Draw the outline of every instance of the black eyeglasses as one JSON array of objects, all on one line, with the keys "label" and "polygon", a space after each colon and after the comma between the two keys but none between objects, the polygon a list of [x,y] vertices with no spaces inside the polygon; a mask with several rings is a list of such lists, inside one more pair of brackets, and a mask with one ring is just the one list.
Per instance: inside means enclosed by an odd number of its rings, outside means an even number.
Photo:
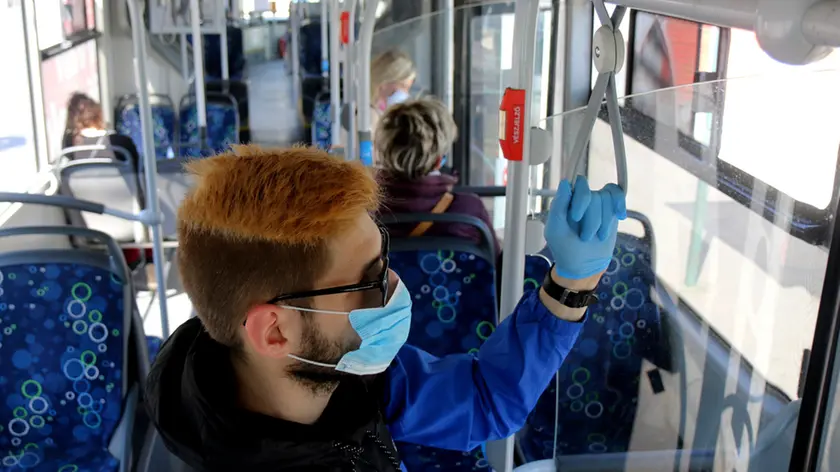
[{"label": "black eyeglasses", "polygon": [[381,306],[385,306],[388,291],[389,251],[389,234],[385,228],[379,227],[382,239],[382,250],[380,258],[382,262],[382,269],[376,280],[347,285],[307,291],[286,294],[275,297],[268,302],[270,304],[276,304],[282,301],[336,294],[371,290],[378,289],[381,294]]}]

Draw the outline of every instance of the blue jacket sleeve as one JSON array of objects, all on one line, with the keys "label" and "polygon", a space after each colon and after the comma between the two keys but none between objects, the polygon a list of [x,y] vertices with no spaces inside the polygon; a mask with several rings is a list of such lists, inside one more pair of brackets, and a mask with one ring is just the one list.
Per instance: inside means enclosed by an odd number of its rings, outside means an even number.
[{"label": "blue jacket sleeve", "polygon": [[393,440],[453,450],[469,451],[487,441],[508,437],[520,429],[539,398],[572,348],[582,328],[582,323],[572,323],[557,319],[539,300],[538,291],[533,291],[522,299],[512,315],[503,321],[476,354],[457,354],[439,358],[409,345],[403,346],[386,375],[385,415]]}]

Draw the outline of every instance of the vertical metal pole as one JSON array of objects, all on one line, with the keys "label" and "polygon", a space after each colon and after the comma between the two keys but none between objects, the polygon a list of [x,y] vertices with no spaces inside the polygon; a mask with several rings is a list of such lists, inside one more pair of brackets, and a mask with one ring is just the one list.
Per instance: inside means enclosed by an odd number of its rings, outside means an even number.
[{"label": "vertical metal pole", "polygon": [[329,0],[331,4],[329,12],[330,20],[329,18],[330,32],[329,36],[330,56],[330,97],[331,103],[330,108],[332,117],[331,130],[331,145],[336,146],[341,145],[341,99],[340,80],[341,76],[340,51],[340,16],[341,12],[340,5],[340,0]]},{"label": "vertical metal pole", "polygon": [[196,101],[200,144],[202,150],[205,146],[206,142],[207,123],[206,118],[205,85],[203,53],[203,39],[201,31],[201,14],[199,4],[199,0],[190,0],[190,6],[191,24],[193,40],[193,53]]},{"label": "vertical metal pole", "polygon": [[[135,0],[126,0],[129,15],[131,22],[134,57],[135,80],[138,91],[139,107],[143,142],[142,142],[146,184],[147,209],[153,213],[157,219],[161,217],[157,189],[157,170],[153,135],[152,116],[149,98],[146,64],[147,58],[145,28]],[[170,332],[167,307],[165,262],[163,248],[163,234],[162,223],[159,219],[156,224],[151,226],[152,234],[153,253],[157,283],[157,290],[160,307],[162,336],[167,339]]]},{"label": "vertical metal pole", "polygon": [[346,107],[349,118],[348,123],[347,143],[345,145],[345,160],[353,160],[357,158],[357,148],[356,133],[357,125],[355,95],[356,88],[355,85],[355,40],[356,36],[355,29],[355,12],[357,0],[345,0],[347,10],[349,14],[348,30],[349,34],[349,40],[346,46],[345,63],[344,88]]},{"label": "vertical metal pole", "polygon": [[[522,162],[508,161],[507,201],[504,246],[505,260],[502,269],[500,316],[502,320],[513,312],[523,293],[526,242],[525,233],[528,205],[531,123],[536,35],[540,0],[518,0],[515,5],[515,18],[513,56],[518,59],[518,68],[510,86],[514,88],[526,90],[526,98],[522,129],[523,157]],[[510,437],[503,440],[489,443],[487,447],[488,460],[492,468],[500,472],[511,472],[513,467],[514,438]]]},{"label": "vertical metal pole", "polygon": [[373,153],[370,117],[371,113],[370,70],[373,33],[376,19],[375,14],[379,0],[367,0],[365,4],[364,16],[362,22],[362,29],[359,41],[359,46],[354,57],[358,58],[359,70],[358,95],[359,101],[358,118],[359,156],[362,163],[367,166],[373,166]]},{"label": "vertical metal pole", "polygon": [[225,17],[221,34],[220,41],[221,63],[221,69],[222,79],[226,81],[230,79],[229,62],[228,40],[227,27],[227,21]]},{"label": "vertical metal pole", "polygon": [[455,15],[454,8],[455,0],[444,0],[443,4],[445,9],[442,13],[442,31],[443,35],[442,39],[443,55],[442,59],[443,65],[442,69],[443,81],[443,93],[444,103],[451,112],[454,112],[454,19]]},{"label": "vertical metal pole", "polygon": [[329,77],[329,67],[330,69],[329,56],[330,50],[328,29],[329,27],[329,5],[328,0],[321,0],[321,14],[320,18],[321,34],[321,71],[323,79]]},{"label": "vertical metal pole", "polygon": [[181,53],[181,65],[182,75],[185,81],[189,83],[189,75],[188,52],[188,47],[187,34],[183,32],[180,36],[181,43],[180,47]]},{"label": "vertical metal pole", "polygon": [[299,21],[299,11],[298,4],[294,1],[290,4],[290,8],[291,48],[291,56],[293,83],[293,88],[295,96],[295,100],[298,100],[300,96],[300,87],[301,83],[299,58],[300,46]]}]

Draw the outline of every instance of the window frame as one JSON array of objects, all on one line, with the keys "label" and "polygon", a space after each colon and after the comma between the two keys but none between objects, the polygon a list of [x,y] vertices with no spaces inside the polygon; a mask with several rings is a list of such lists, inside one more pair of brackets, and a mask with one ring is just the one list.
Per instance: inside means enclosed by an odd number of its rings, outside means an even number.
[{"label": "window frame", "polygon": [[[778,211],[774,205],[782,195],[794,201],[790,230],[791,235],[810,244],[827,247],[830,237],[834,210],[837,200],[837,191],[840,175],[836,176],[831,204],[825,209],[819,209],[806,203],[798,201],[771,185],[719,158],[722,126],[717,126],[710,140],[711,146],[705,145],[678,129],[657,123],[655,119],[632,107],[631,98],[620,107],[625,134],[701,179],[742,205],[759,213],[770,222],[775,222]],[[695,64],[695,83],[727,78],[727,67],[731,35],[729,28],[720,28],[720,34],[717,73],[698,73]],[[632,89],[634,70],[637,65],[634,60],[637,16],[643,14],[669,18],[673,17],[641,11],[631,10],[630,15],[630,31],[627,48],[627,77],[625,94],[629,95]],[[668,135],[677,136],[678,145],[656,148],[654,137],[649,134],[654,125],[660,129],[665,129]],[[757,204],[752,201],[753,191],[759,187],[767,189],[765,200]],[[722,106],[712,111],[712,122],[723,123],[724,118]],[[606,106],[599,111],[599,118],[606,121],[607,117]],[[715,163],[711,166],[703,160],[714,155]],[[721,86],[720,93],[725,94],[725,82]]]}]

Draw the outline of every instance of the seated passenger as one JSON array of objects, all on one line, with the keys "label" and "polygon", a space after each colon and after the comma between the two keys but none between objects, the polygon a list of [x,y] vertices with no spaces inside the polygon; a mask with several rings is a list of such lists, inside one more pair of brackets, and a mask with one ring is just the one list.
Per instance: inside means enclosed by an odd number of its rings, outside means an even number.
[{"label": "seated passenger", "polygon": [[189,164],[197,180],[179,210],[179,265],[183,285],[199,315],[180,326],[164,344],[148,378],[145,397],[149,413],[169,450],[198,471],[399,471],[400,461],[394,440],[466,452],[489,440],[507,437],[519,429],[575,343],[585,311],[584,303],[558,302],[568,293],[557,285],[579,293],[594,290],[611,259],[616,240],[617,218],[623,218],[624,197],[620,190],[591,192],[584,180],[575,185],[574,196],[567,181],[562,184],[547,225],[546,238],[559,257],[549,280],[551,289],[529,292],[476,353],[437,358],[406,343],[411,322],[412,295],[388,265],[388,234],[369,216],[377,210],[379,189],[369,170],[357,162],[346,162],[315,149],[274,150],[239,145],[230,152]]},{"label": "seated passenger", "polygon": [[[501,252],[490,217],[482,201],[477,195],[468,193],[453,193],[452,188],[457,182],[457,177],[440,173],[440,168],[445,162],[445,154],[457,138],[457,127],[451,115],[443,104],[433,99],[423,99],[392,106],[380,121],[375,144],[382,169],[381,177],[384,195],[383,212],[392,213],[443,213],[462,214],[477,217],[485,223],[493,236],[493,243],[497,256]],[[456,223],[438,223],[431,224],[395,224],[388,227],[391,236],[453,236],[481,242],[481,234],[474,226]]]},{"label": "seated passenger", "polygon": [[[105,124],[103,112],[101,105],[87,95],[77,92],[72,95],[68,103],[66,125],[62,143],[62,148],[85,145],[99,145],[120,147],[128,152],[135,168],[139,163],[139,155],[135,145],[130,137],[114,133],[108,130]],[[108,158],[122,160],[126,157],[122,154],[116,153],[111,150],[103,150],[99,151],[92,151],[76,152],[66,157],[71,160],[89,158]]]},{"label": "seated passenger", "polygon": [[[409,91],[414,83],[416,76],[415,67],[410,57],[406,53],[393,48],[378,55],[372,59],[370,71],[370,121],[371,139],[375,142],[375,136],[381,116],[391,106],[404,102],[410,98]],[[347,130],[342,127],[341,138],[341,143],[347,144]],[[379,161],[374,150],[374,164]]]}]

